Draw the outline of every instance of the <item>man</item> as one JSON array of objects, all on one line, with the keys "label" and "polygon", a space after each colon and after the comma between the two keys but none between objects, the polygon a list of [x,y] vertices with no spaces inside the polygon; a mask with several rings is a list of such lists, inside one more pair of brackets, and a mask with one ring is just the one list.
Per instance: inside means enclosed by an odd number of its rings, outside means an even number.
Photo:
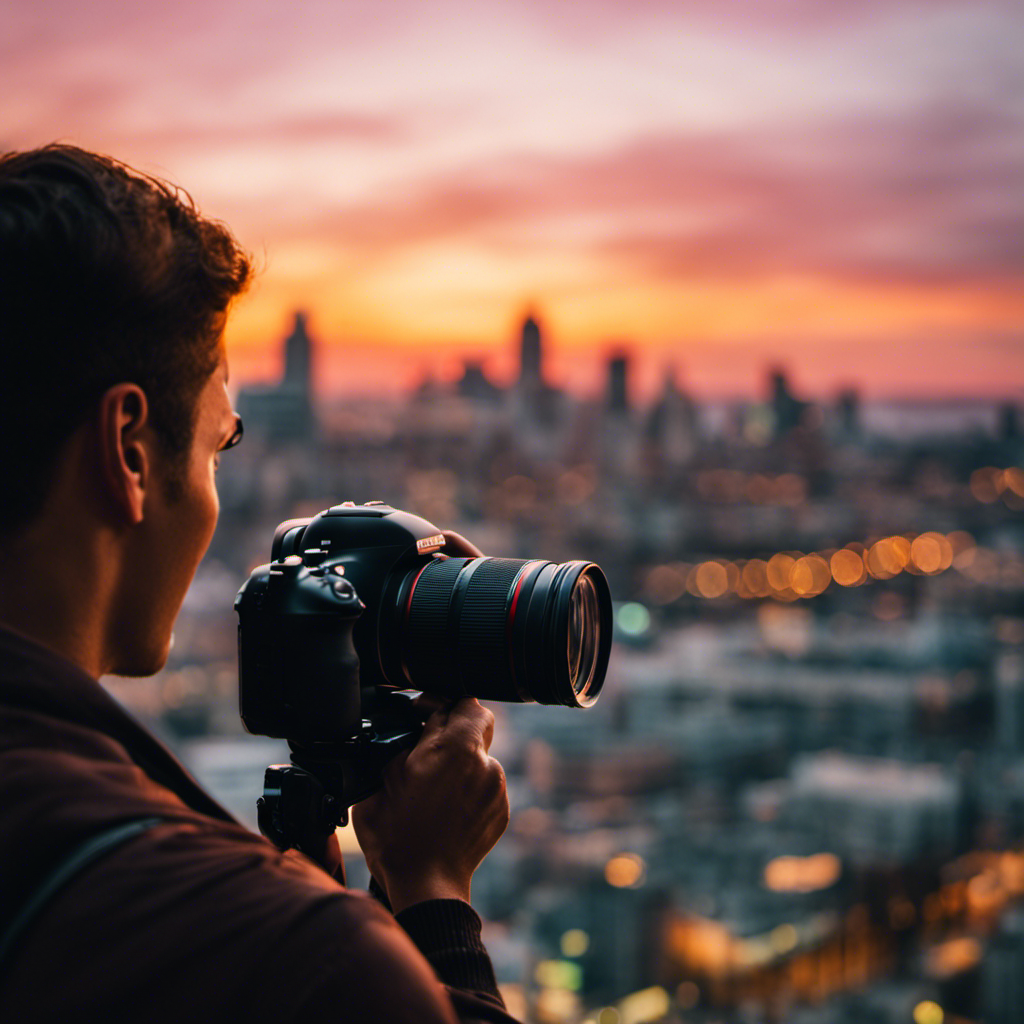
[{"label": "man", "polygon": [[0,158],[0,331],[4,355],[0,403],[0,1002],[6,1020],[183,1020],[508,1021],[469,901],[471,875],[507,825],[508,805],[501,765],[488,756],[494,718],[473,699],[433,712],[417,747],[388,767],[385,790],[356,809],[355,822],[369,865],[391,904],[391,913],[364,894],[349,892],[301,854],[280,852],[233,821],[97,683],[102,674],[143,675],[157,671],[167,658],[173,622],[217,521],[216,464],[242,433],[229,399],[222,333],[230,303],[249,282],[250,265],[226,229],[201,217],[186,195],[106,158],[64,145]]}]

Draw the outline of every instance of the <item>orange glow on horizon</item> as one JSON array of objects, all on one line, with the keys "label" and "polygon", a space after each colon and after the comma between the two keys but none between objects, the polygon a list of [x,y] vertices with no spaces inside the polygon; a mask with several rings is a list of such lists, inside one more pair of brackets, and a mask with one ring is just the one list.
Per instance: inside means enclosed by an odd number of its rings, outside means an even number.
[{"label": "orange glow on horizon", "polygon": [[[292,261],[270,258],[267,271],[235,309],[227,331],[229,350],[243,380],[272,378],[289,312],[300,307],[311,313],[315,336],[326,356],[322,391],[406,391],[428,371],[441,378],[455,377],[464,358],[483,358],[491,375],[506,383],[515,373],[517,319],[528,306],[540,310],[554,382],[574,387],[600,387],[601,362],[613,345],[630,346],[648,367],[645,391],[656,387],[666,362],[701,368],[711,390],[752,392],[759,385],[764,366],[782,361],[811,379],[826,377],[890,394],[948,393],[952,390],[998,395],[1024,379],[1024,347],[1007,342],[985,356],[972,349],[969,338],[977,334],[1008,338],[1024,320],[1024,297],[992,288],[853,283],[822,279],[690,282],[642,280],[629,285],[613,283],[607,272],[589,288],[578,283],[594,277],[584,266],[575,285],[542,286],[543,274],[502,274],[497,267],[470,276],[470,261],[430,263],[426,252],[420,268],[410,264],[393,276],[382,268],[371,275],[326,258],[314,273],[315,250]],[[594,365],[581,373],[580,355],[589,356]],[[308,257],[307,276],[299,272]]]}]

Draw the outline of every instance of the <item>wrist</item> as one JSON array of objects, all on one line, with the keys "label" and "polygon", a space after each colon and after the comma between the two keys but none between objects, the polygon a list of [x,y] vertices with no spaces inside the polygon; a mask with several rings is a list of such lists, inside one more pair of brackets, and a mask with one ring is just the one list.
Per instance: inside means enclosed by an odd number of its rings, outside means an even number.
[{"label": "wrist", "polygon": [[470,904],[470,879],[439,871],[428,873],[419,873],[414,877],[388,876],[384,883],[392,910],[396,914],[413,905],[430,900],[445,899],[456,899]]}]

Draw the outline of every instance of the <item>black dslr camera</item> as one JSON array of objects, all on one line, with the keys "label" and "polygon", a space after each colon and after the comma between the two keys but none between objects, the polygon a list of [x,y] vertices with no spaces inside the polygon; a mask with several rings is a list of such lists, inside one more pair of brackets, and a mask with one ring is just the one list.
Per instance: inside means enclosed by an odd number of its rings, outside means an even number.
[{"label": "black dslr camera", "polygon": [[257,567],[237,595],[241,716],[248,732],[288,739],[293,764],[268,768],[264,796],[259,803],[260,829],[283,848],[293,845],[310,852],[309,822],[321,838],[347,819],[347,807],[380,789],[384,765],[400,751],[415,744],[422,727],[407,690],[442,696],[587,707],[596,701],[604,681],[611,646],[612,612],[607,578],[595,563],[446,556],[444,533],[428,521],[377,501],[358,506],[346,501],[308,519],[287,520],[275,530],[270,564]]}]

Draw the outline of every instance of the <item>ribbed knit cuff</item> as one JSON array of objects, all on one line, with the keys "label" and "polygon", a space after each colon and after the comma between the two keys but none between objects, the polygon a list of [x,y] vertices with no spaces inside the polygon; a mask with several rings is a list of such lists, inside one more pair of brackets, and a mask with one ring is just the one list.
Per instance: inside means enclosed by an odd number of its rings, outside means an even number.
[{"label": "ribbed knit cuff", "polygon": [[481,920],[469,904],[459,899],[435,899],[414,904],[395,915],[397,920],[410,936],[432,966],[442,982],[455,988],[472,990],[485,993],[501,1001],[491,961],[481,939]]}]

